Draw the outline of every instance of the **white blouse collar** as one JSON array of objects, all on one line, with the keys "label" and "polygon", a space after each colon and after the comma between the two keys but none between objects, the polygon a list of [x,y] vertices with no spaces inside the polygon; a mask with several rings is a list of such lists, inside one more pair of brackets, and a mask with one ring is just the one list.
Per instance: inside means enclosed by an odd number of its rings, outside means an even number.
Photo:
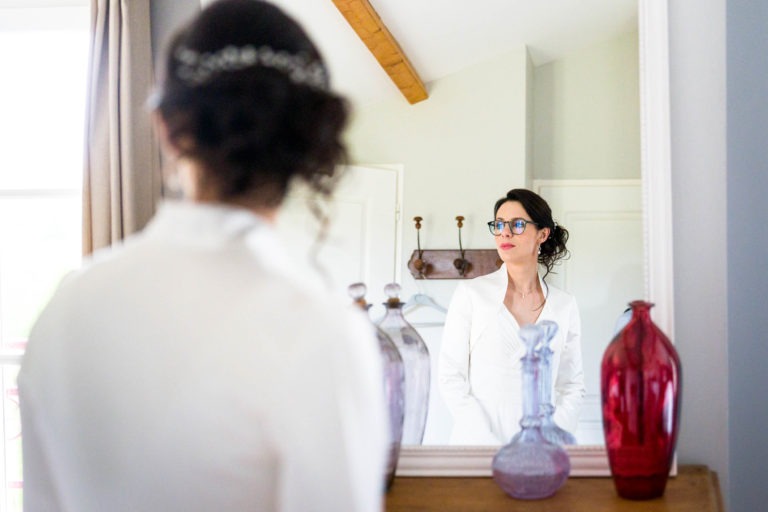
[{"label": "white blouse collar", "polygon": [[220,204],[201,203],[179,200],[166,200],[161,203],[155,216],[141,235],[155,243],[174,244],[198,250],[219,250],[229,246],[243,248],[262,263],[265,267],[307,287],[322,288],[321,280],[310,270],[298,264],[294,255],[288,252],[274,225],[269,221],[245,208]]},{"label": "white blouse collar", "polygon": [[215,247],[232,240],[243,237],[253,230],[272,230],[267,221],[250,211],[243,208],[219,204],[198,203],[189,201],[171,200],[161,202],[156,214],[144,232],[147,237],[154,238],[161,238],[168,241],[202,247],[207,246]]}]

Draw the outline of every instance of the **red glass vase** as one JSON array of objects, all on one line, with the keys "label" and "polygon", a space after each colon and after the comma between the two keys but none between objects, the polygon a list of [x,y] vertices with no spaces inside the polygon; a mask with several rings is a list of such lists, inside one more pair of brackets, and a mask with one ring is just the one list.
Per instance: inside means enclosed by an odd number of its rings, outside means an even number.
[{"label": "red glass vase", "polygon": [[650,311],[653,304],[643,301],[631,302],[632,316],[629,322],[608,345],[601,362],[601,393],[604,434],[611,472],[617,493],[624,498],[641,500],[663,496],[673,459],[679,426],[681,387],[681,367],[678,354],[671,342],[651,320]]}]

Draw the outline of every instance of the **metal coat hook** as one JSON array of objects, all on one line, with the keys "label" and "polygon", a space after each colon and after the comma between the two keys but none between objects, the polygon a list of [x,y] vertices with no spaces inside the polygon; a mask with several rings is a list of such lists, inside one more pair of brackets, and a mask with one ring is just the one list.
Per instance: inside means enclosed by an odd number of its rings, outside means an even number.
[{"label": "metal coat hook", "polygon": [[459,275],[463,277],[465,274],[469,266],[469,262],[465,259],[465,252],[463,248],[461,236],[461,229],[463,226],[464,216],[456,216],[456,218],[458,229],[458,234],[460,257],[455,259],[453,263],[455,268],[459,271]]},{"label": "metal coat hook", "polygon": [[415,221],[415,225],[417,236],[417,244],[418,258],[412,263],[420,276],[423,276],[426,269],[425,263],[423,259],[423,251],[420,245],[420,233],[422,217],[416,216],[413,220]]}]

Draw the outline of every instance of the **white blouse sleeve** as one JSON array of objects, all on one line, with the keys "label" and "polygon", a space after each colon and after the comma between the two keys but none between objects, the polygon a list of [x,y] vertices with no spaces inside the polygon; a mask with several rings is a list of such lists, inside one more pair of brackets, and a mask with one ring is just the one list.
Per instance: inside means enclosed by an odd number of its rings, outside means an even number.
[{"label": "white blouse sleeve", "polygon": [[449,307],[445,322],[439,360],[438,381],[442,397],[453,417],[454,423],[451,443],[456,444],[499,445],[499,440],[491,431],[489,419],[480,404],[471,392],[469,380],[470,342],[473,310],[472,303],[464,283],[460,283],[455,291]]}]

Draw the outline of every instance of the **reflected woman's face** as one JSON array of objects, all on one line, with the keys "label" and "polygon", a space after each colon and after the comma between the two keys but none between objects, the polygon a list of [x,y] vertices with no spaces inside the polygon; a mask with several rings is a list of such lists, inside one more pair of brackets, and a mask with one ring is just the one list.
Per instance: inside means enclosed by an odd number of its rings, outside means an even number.
[{"label": "reflected woman's face", "polygon": [[501,234],[494,237],[499,257],[506,263],[528,263],[537,261],[539,245],[545,241],[548,235],[548,229],[538,229],[521,203],[517,201],[507,201],[500,206],[496,214],[496,220],[505,221],[510,221],[514,219],[521,219],[527,223],[522,234],[513,233],[509,225],[505,224]]}]

